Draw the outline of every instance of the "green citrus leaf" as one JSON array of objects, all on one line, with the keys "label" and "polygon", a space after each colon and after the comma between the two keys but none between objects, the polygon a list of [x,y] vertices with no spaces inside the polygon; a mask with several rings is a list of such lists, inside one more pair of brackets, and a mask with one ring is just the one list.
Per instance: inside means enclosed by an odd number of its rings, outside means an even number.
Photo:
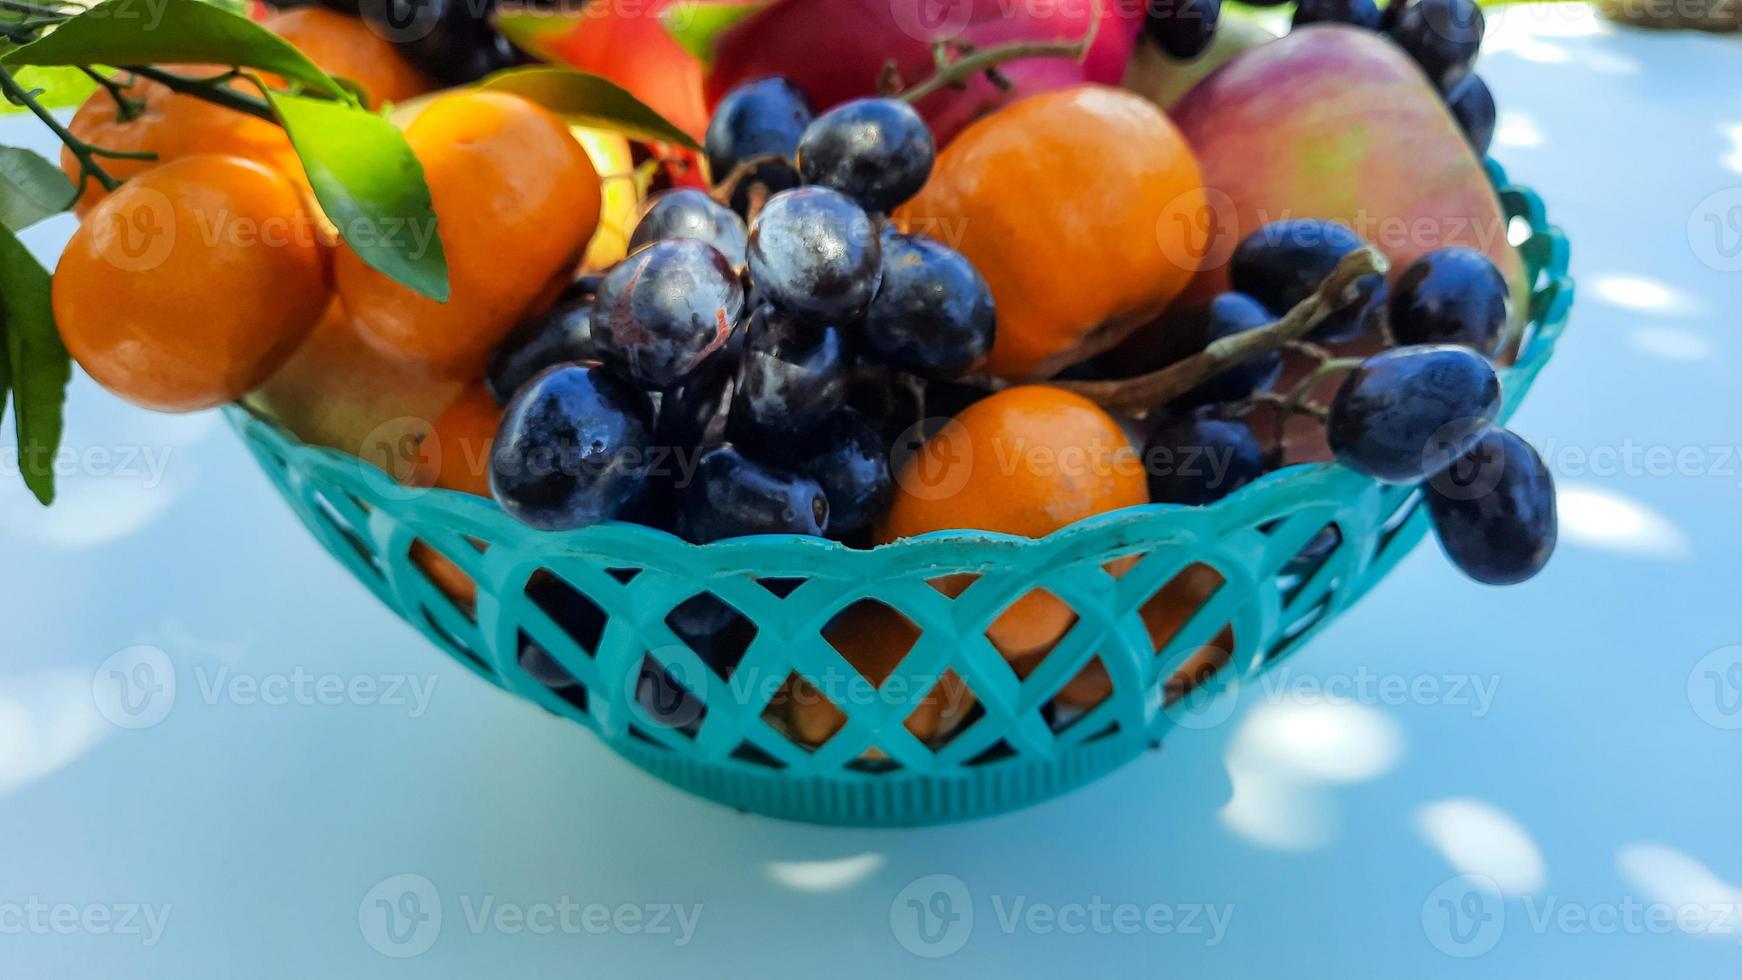
[{"label": "green citrus leaf", "polygon": [[693,149],[701,148],[693,138],[620,86],[598,75],[563,67],[544,66],[513,69],[492,75],[481,84],[484,89],[513,93],[538,103],[578,125],[618,132],[638,139],[670,143]]},{"label": "green citrus leaf", "polygon": [[405,286],[441,303],[450,296],[446,261],[423,170],[400,131],[381,116],[347,104],[270,91],[266,94],[305,168],[317,199],[350,248],[372,267]]},{"label": "green citrus leaf", "polygon": [[51,281],[48,273],[9,230],[0,227],[0,314],[5,324],[5,347],[10,370],[20,472],[27,486],[45,506],[54,499],[54,461],[62,434],[62,408],[71,373],[70,359],[55,326],[51,298]]},{"label": "green citrus leaf", "polygon": [[[81,104],[97,89],[96,83],[78,69],[65,67],[27,67],[14,72],[15,79],[25,90],[38,92],[37,101],[46,108],[71,108]],[[0,100],[0,115],[29,111],[26,107]]]},{"label": "green citrus leaf", "polygon": [[287,41],[245,17],[201,0],[107,0],[77,15],[39,39],[14,49],[1,59],[6,65],[69,66],[100,64],[120,66],[156,64],[214,63],[264,70],[330,98],[350,100],[349,90],[335,81]]},{"label": "green citrus leaf", "polygon": [[750,2],[696,2],[690,0],[668,6],[660,15],[662,24],[668,34],[687,52],[700,61],[704,67],[712,67],[718,41],[721,35],[739,23],[769,6],[772,0],[754,0]]},{"label": "green citrus leaf", "polygon": [[4,421],[6,403],[10,392],[11,379],[10,360],[5,343],[6,331],[4,319],[0,317],[0,424]]},{"label": "green citrus leaf", "polygon": [[14,147],[0,146],[0,225],[12,231],[19,231],[45,218],[68,209],[75,196],[75,188],[59,168],[35,152]]}]

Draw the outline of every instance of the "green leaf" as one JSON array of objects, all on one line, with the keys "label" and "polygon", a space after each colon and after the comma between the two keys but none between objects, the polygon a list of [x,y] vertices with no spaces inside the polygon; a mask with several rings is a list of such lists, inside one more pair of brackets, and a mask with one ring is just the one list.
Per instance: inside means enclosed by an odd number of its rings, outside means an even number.
[{"label": "green leaf", "polygon": [[327,75],[293,45],[247,18],[201,0],[107,0],[77,15],[40,39],[16,48],[0,59],[7,65],[66,66],[101,64],[119,66],[162,64],[212,63],[261,69],[334,99],[351,100],[349,90]]},{"label": "green leaf", "polygon": [[[97,84],[77,68],[61,67],[30,67],[19,69],[14,74],[16,80],[24,89],[38,91],[37,101],[46,108],[71,108],[82,104],[97,88]],[[0,99],[0,115],[29,111],[26,107]]]},{"label": "green leaf", "polygon": [[4,316],[6,349],[11,375],[20,472],[27,486],[45,506],[54,499],[54,461],[62,434],[62,408],[71,373],[70,358],[60,338],[53,317],[50,276],[9,229],[0,229],[0,313]]},{"label": "green leaf", "polygon": [[698,2],[688,0],[668,6],[660,15],[663,28],[684,50],[699,60],[705,68],[712,66],[719,38],[729,30],[770,5],[771,0],[753,0],[749,2]]},{"label": "green leaf", "polygon": [[420,294],[444,303],[450,295],[446,261],[423,170],[400,131],[381,116],[353,106],[279,92],[266,93],[305,168],[317,199],[348,245],[370,266]]},{"label": "green leaf", "polygon": [[640,139],[672,143],[691,149],[701,148],[694,139],[619,85],[597,75],[563,67],[543,66],[508,70],[489,77],[480,86],[485,89],[513,93],[538,103],[578,125],[618,132]]},{"label": "green leaf", "polygon": [[4,318],[0,316],[0,423],[3,423],[6,403],[10,391],[11,381],[10,358],[6,350],[6,330]]},{"label": "green leaf", "polygon": [[12,231],[19,231],[49,216],[68,209],[76,194],[76,190],[60,169],[38,154],[28,150],[0,145],[0,225]]}]

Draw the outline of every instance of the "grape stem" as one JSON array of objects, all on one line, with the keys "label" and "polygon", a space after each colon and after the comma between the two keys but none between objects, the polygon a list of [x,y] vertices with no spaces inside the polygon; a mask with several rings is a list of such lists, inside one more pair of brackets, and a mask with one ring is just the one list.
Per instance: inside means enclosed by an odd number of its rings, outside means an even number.
[{"label": "grape stem", "polygon": [[[893,96],[911,104],[915,103],[947,87],[964,85],[968,79],[983,72],[996,76],[996,68],[1009,62],[1044,57],[1062,57],[1082,61],[1095,42],[1102,18],[1100,0],[1091,0],[1090,24],[1083,37],[1075,41],[1019,41],[981,49],[958,45],[958,57],[950,62],[946,56],[947,44],[941,43],[934,45],[934,57],[939,69],[926,80]],[[887,69],[886,78],[894,78],[893,73]]]},{"label": "grape stem", "polygon": [[709,195],[716,203],[729,207],[741,184],[746,194],[747,206],[746,223],[752,222],[771,195],[771,190],[765,182],[755,176],[758,169],[765,164],[791,163],[788,159],[777,154],[759,155],[742,161],[725,177],[716,181],[715,188]]},{"label": "grape stem", "polygon": [[1153,372],[1128,379],[1105,381],[1051,381],[1050,385],[1080,394],[1112,410],[1141,417],[1157,406],[1164,405],[1249,359],[1283,349],[1289,343],[1301,339],[1342,308],[1360,299],[1356,284],[1364,277],[1387,272],[1389,264],[1383,255],[1369,246],[1347,254],[1314,294],[1301,302],[1276,322],[1214,341],[1204,351]]}]

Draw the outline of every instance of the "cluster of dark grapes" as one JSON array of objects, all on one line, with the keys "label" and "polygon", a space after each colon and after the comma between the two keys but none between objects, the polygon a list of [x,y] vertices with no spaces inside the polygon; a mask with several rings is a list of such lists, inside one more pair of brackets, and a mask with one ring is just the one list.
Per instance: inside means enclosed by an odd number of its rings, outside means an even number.
[{"label": "cluster of dark grapes", "polygon": [[655,195],[631,237],[629,256],[602,276],[578,280],[548,314],[516,331],[488,365],[487,384],[507,406],[491,458],[492,491],[508,513],[535,527],[562,531],[616,518],[664,528],[698,543],[747,534],[785,533],[847,537],[875,522],[891,498],[891,474],[884,432],[848,398],[857,377],[878,372],[918,379],[949,379],[965,372],[991,349],[995,318],[988,284],[962,255],[932,239],[895,231],[886,215],[925,185],[936,153],[928,127],[904,101],[876,98],[847,102],[815,118],[801,93],[785,80],[766,78],[731,93],[720,103],[704,140],[711,171],[722,181],[712,194],[684,187]]},{"label": "cluster of dark grapes", "polygon": [[452,86],[472,83],[494,72],[522,63],[522,57],[515,47],[491,25],[490,19],[498,0],[271,0],[274,6],[284,8],[314,4],[345,14],[367,19],[378,34],[394,43],[405,59],[442,84]]},{"label": "cluster of dark grapes", "polygon": [[[1478,250],[1456,247],[1427,253],[1405,270],[1392,291],[1378,273],[1354,280],[1347,301],[1309,333],[1310,340],[1331,345],[1357,341],[1375,331],[1388,331],[1394,345],[1349,370],[1326,413],[1326,439],[1340,463],[1388,484],[1422,484],[1437,531],[1452,561],[1478,581],[1499,584],[1521,581],[1538,572],[1554,549],[1556,522],[1552,478],[1532,447],[1511,433],[1493,426],[1501,406],[1501,387],[1490,359],[1501,354],[1512,309],[1508,283],[1493,262]],[[1169,405],[1145,446],[1153,501],[1201,505],[1221,498],[1265,473],[1281,452],[1267,454],[1244,414],[1256,396],[1270,391],[1284,373],[1281,351],[1249,358]],[[1206,338],[1210,343],[1264,326],[1312,295],[1346,255],[1364,245],[1348,227],[1312,218],[1269,224],[1238,244],[1229,264],[1231,291],[1218,296],[1206,307]],[[1183,465],[1190,460],[1211,460],[1215,465]]]},{"label": "cluster of dark grapes", "polygon": [[[1376,0],[1299,0],[1292,22],[1294,28],[1313,23],[1343,23],[1375,31],[1392,39],[1419,64],[1442,95],[1479,157],[1488,153],[1496,123],[1496,105],[1490,89],[1472,69],[1485,35],[1485,18],[1476,0],[1391,0],[1382,11]],[[1145,25],[1146,32],[1166,54],[1182,59],[1195,59],[1209,47],[1219,20],[1221,0],[1150,0]],[[1247,0],[1254,6],[1276,6],[1288,0]]]}]

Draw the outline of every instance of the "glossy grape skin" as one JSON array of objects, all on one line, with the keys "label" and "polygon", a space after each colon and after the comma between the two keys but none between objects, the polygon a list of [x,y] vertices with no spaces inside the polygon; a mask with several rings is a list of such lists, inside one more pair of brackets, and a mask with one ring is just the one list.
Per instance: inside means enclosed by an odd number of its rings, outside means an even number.
[{"label": "glossy grape skin", "polygon": [[1503,274],[1486,255],[1473,249],[1457,247],[1427,253],[1406,269],[1395,285],[1388,307],[1392,331],[1400,344],[1459,344],[1491,357],[1498,348],[1510,315],[1511,293]]},{"label": "glossy grape skin", "polygon": [[1471,73],[1453,87],[1446,95],[1447,106],[1465,133],[1477,157],[1485,157],[1490,149],[1497,122],[1497,107],[1491,91],[1479,75]]},{"label": "glossy grape skin", "polygon": [[[1257,391],[1269,389],[1279,379],[1282,368],[1282,353],[1278,351],[1247,359],[1229,370],[1203,383],[1174,402],[1176,409],[1244,399]],[[1274,322],[1278,318],[1254,298],[1241,293],[1229,292],[1216,296],[1206,309],[1206,345]]]},{"label": "glossy grape skin", "polygon": [[1372,356],[1347,375],[1333,400],[1327,423],[1327,440],[1339,462],[1378,481],[1395,484],[1416,484],[1440,471],[1465,451],[1496,421],[1501,405],[1501,389],[1493,367],[1485,358],[1466,347],[1451,345],[1400,347]]},{"label": "glossy grape skin", "polygon": [[1374,0],[1301,0],[1292,20],[1292,27],[1297,28],[1313,23],[1343,23],[1371,30],[1378,30],[1382,19],[1381,11]]},{"label": "glossy grape skin", "polygon": [[600,284],[593,317],[594,344],[602,360],[644,387],[664,389],[682,381],[742,325],[744,296],[741,281],[729,261],[718,250],[699,240],[679,238],[657,241],[632,254],[611,270]]},{"label": "glossy grape skin", "polygon": [[676,451],[690,450],[724,440],[725,421],[735,390],[737,371],[737,358],[721,356],[726,352],[719,352],[700,367],[681,385],[665,392],[658,411],[656,431],[658,444]]},{"label": "glossy grape skin", "polygon": [[728,203],[731,210],[747,223],[756,210],[773,195],[800,187],[803,182],[794,163],[786,159],[768,159],[750,168],[746,174],[732,185]]},{"label": "glossy grape skin", "polygon": [[521,56],[511,43],[491,26],[489,18],[496,5],[493,0],[371,0],[360,5],[363,14],[375,24],[378,33],[394,42],[405,59],[445,85],[454,86],[472,83],[491,73],[519,64]]},{"label": "glossy grape skin", "polygon": [[1143,28],[1148,37],[1164,52],[1175,59],[1184,60],[1195,59],[1209,47],[1218,24],[1221,10],[1220,0],[1153,0],[1147,7]]},{"label": "glossy grape skin", "polygon": [[692,482],[686,487],[680,504],[679,530],[686,539],[699,544],[736,536],[781,533],[821,536],[828,528],[829,504],[821,487],[812,479],[754,461],[729,444],[708,449],[698,461]]},{"label": "glossy grape skin", "polygon": [[841,323],[859,319],[876,293],[881,279],[879,235],[868,216],[857,204],[835,190],[819,187],[805,187],[777,194],[769,200],[751,227],[747,262],[750,278],[761,295],[785,310],[816,321]]},{"label": "glossy grape skin", "polygon": [[804,321],[766,303],[753,313],[747,328],[732,404],[729,429],[734,439],[755,446],[785,446],[815,429],[842,405],[846,393],[850,360],[839,330],[832,326]]},{"label": "glossy grape skin", "polygon": [[698,732],[706,711],[706,705],[693,694],[672,669],[661,664],[651,656],[644,656],[640,662],[634,690],[637,703],[653,723],[693,736]]},{"label": "glossy grape skin", "polygon": [[639,492],[649,465],[652,409],[646,395],[601,366],[564,365],[548,369],[522,388],[506,409],[491,452],[490,483],[492,494],[509,514],[529,525],[546,530],[568,530],[616,518]]},{"label": "glossy grape skin", "polygon": [[1219,500],[1264,474],[1263,450],[1251,428],[1239,419],[1219,419],[1203,412],[1165,418],[1152,432],[1146,442],[1143,459],[1147,469],[1152,502],[1200,506]]},{"label": "glossy grape skin", "polygon": [[887,229],[881,233],[881,283],[859,327],[858,336],[866,358],[927,378],[946,379],[960,376],[987,355],[994,342],[996,319],[993,297],[986,281],[963,255],[932,239],[917,235],[904,235]]},{"label": "glossy grape skin", "polygon": [[790,158],[797,152],[800,137],[813,118],[807,99],[797,87],[782,77],[755,80],[733,89],[717,104],[704,137],[704,150],[714,181],[724,181],[741,163],[760,156],[773,155]]},{"label": "glossy grape skin", "polygon": [[1386,11],[1386,31],[1419,65],[1441,92],[1449,92],[1468,75],[1482,43],[1485,32],[1485,17],[1475,0],[1413,0],[1407,3],[1394,0],[1393,8]]},{"label": "glossy grape skin", "polygon": [[[1315,293],[1343,257],[1366,244],[1344,225],[1318,219],[1287,219],[1264,226],[1244,239],[1232,254],[1228,271],[1232,290],[1245,293],[1281,316]],[[1386,292],[1385,276],[1375,273],[1355,281],[1359,298],[1328,318],[1308,336],[1317,341],[1334,342],[1349,341],[1376,328],[1383,315]]]},{"label": "glossy grape skin", "polygon": [[593,343],[592,320],[594,297],[589,294],[560,302],[542,316],[519,324],[492,355],[486,367],[485,383],[493,398],[504,406],[522,386],[543,370],[558,364],[597,360],[598,355]]},{"label": "glossy grape skin", "polygon": [[717,203],[703,191],[692,188],[680,188],[659,193],[651,198],[628,243],[629,252],[633,252],[655,241],[678,238],[691,238],[706,242],[724,255],[734,268],[743,268],[748,234],[743,220],[728,208]]},{"label": "glossy grape skin", "polygon": [[849,196],[868,212],[886,213],[916,195],[930,176],[936,151],[931,131],[915,110],[904,101],[886,98],[865,98],[844,103],[819,116],[807,127],[799,142],[797,157],[799,172],[806,183],[829,187]]},{"label": "glossy grape skin", "polygon": [[1445,471],[1426,484],[1424,498],[1442,547],[1456,566],[1475,581],[1492,585],[1512,585],[1531,578],[1544,567],[1554,551],[1559,530],[1553,476],[1532,446],[1509,431],[1495,427]]},{"label": "glossy grape skin", "polygon": [[842,408],[806,439],[795,462],[800,473],[813,479],[821,486],[829,502],[829,535],[839,537],[872,525],[887,509],[894,493],[887,449],[879,432],[869,419],[854,408]]}]

